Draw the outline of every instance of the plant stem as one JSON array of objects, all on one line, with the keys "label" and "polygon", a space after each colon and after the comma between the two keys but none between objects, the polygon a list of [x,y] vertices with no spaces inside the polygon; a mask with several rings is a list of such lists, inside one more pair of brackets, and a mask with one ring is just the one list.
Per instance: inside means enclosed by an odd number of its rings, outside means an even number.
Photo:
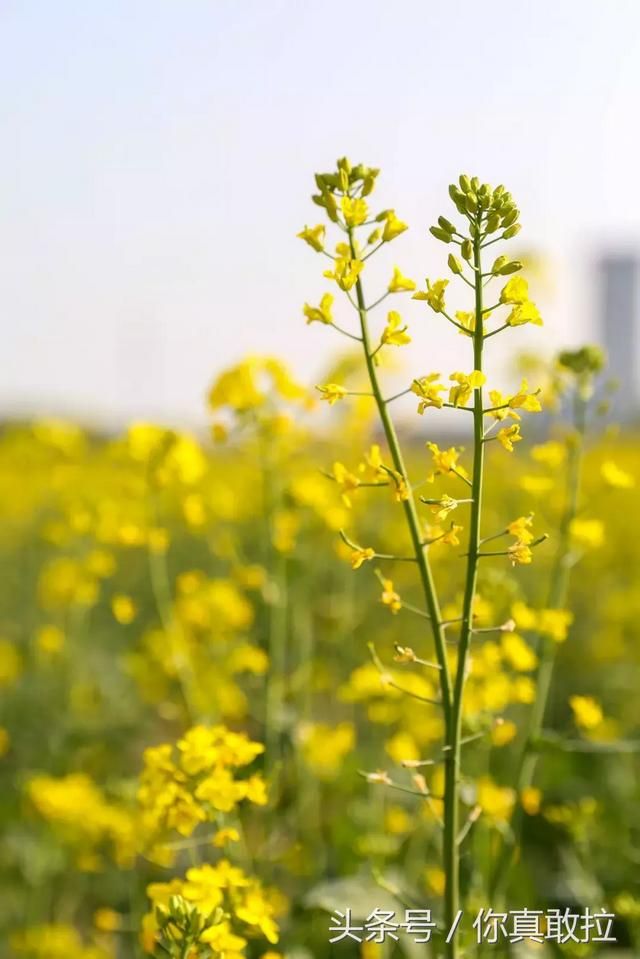
[{"label": "plant stem", "polygon": [[[574,441],[570,449],[567,477],[566,506],[560,522],[558,546],[552,568],[547,607],[551,609],[564,609],[567,604],[570,581],[570,526],[577,513],[580,495],[586,424],[586,413],[587,405],[577,388],[574,400],[574,421],[576,429]],[[532,785],[538,760],[536,743],[543,729],[545,714],[549,698],[558,645],[553,638],[538,636],[539,663],[536,681],[537,693],[532,709],[529,727],[517,767],[516,788],[518,795]],[[492,903],[498,907],[520,840],[524,818],[522,806],[518,806],[513,818],[510,841],[504,840],[491,887]]]},{"label": "plant stem", "polygon": [[[474,452],[468,554],[460,636],[452,705],[452,713],[447,746],[445,773],[445,805],[444,868],[446,876],[445,904],[447,921],[453,922],[459,908],[459,849],[457,841],[459,830],[459,792],[463,697],[468,655],[472,636],[473,608],[477,577],[483,486],[484,452],[483,433],[483,395],[481,386],[474,389],[473,425]],[[473,242],[475,281],[475,329],[473,338],[474,371],[482,372],[483,338],[483,294],[481,274],[481,252],[478,223],[478,235]],[[448,959],[456,959],[458,952],[455,937],[445,946]]]},{"label": "plant stem", "polygon": [[[407,497],[402,503],[423,590],[431,627],[439,670],[442,705],[446,730],[449,730],[451,711],[451,680],[438,600],[417,511],[415,498],[409,486]],[[407,473],[401,448],[391,416],[381,390],[372,352],[367,312],[361,280],[356,280],[356,297],[367,371],[394,468],[406,481]],[[352,255],[356,257],[352,231],[350,227],[348,232]]]}]

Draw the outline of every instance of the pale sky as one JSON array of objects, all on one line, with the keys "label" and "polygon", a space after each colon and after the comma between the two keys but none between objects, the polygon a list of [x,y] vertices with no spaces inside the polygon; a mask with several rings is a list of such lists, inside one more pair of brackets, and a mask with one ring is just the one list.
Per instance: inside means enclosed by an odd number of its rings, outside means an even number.
[{"label": "pale sky", "polygon": [[[140,416],[195,422],[202,419],[204,391],[216,371],[247,353],[275,353],[290,362],[303,380],[314,382],[339,344],[327,329],[305,326],[300,307],[326,290],[321,261],[294,235],[320,212],[309,201],[314,170],[329,168],[340,154],[381,168],[379,207],[393,206],[412,228],[394,244],[371,288],[383,284],[394,261],[418,281],[445,274],[446,249],[426,234],[438,214],[452,215],[446,185],[462,171],[508,186],[522,209],[522,246],[546,251],[553,261],[552,289],[539,289],[546,323],[543,333],[525,330],[518,342],[553,348],[595,337],[597,315],[593,263],[600,250],[640,248],[640,2],[636,0],[448,0],[308,0],[73,0],[0,0],[0,109],[3,119],[0,285],[4,360],[0,388],[0,416],[23,411],[76,414],[83,419]],[[410,325],[420,372],[450,367],[462,344],[422,304],[394,301]],[[496,346],[496,376],[505,368],[503,343]]]}]

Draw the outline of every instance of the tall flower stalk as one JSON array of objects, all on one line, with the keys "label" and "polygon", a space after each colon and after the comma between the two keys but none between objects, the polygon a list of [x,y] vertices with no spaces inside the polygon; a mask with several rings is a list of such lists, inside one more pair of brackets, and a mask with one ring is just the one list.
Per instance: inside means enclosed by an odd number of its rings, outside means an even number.
[{"label": "tall flower stalk", "polygon": [[[330,477],[340,486],[347,507],[360,486],[388,487],[402,507],[411,546],[408,557],[361,546],[342,535],[351,550],[353,568],[375,559],[391,564],[408,561],[416,565],[425,608],[406,607],[426,620],[436,663],[416,654],[403,638],[396,643],[396,661],[435,670],[439,687],[438,699],[415,697],[442,710],[443,737],[439,752],[423,764],[444,764],[444,795],[433,797],[422,774],[414,772],[412,789],[394,782],[386,773],[369,773],[368,780],[413,793],[430,803],[442,801],[442,861],[445,878],[443,926],[443,950],[448,959],[457,959],[459,952],[457,929],[461,917],[460,848],[478,814],[475,809],[461,825],[461,756],[463,744],[475,738],[464,729],[464,689],[469,672],[479,565],[486,557],[508,557],[513,565],[531,563],[532,550],[544,537],[535,540],[530,530],[531,517],[520,517],[498,532],[482,538],[482,501],[485,446],[496,439],[508,453],[521,438],[518,408],[537,413],[541,408],[537,392],[530,392],[525,381],[515,395],[505,396],[495,389],[489,392],[490,404],[485,406],[483,360],[485,340],[513,326],[542,322],[534,304],[529,300],[526,280],[514,277],[504,285],[497,303],[484,307],[484,290],[492,280],[519,272],[521,264],[502,255],[484,272],[483,250],[498,240],[507,240],[518,233],[518,211],[509,193],[501,186],[494,189],[464,175],[449,193],[465,224],[461,230],[443,216],[430,231],[439,241],[459,247],[461,258],[450,254],[448,267],[473,293],[472,310],[449,315],[444,299],[448,280],[427,281],[427,290],[413,294],[472,341],[473,368],[471,373],[453,372],[447,388],[437,372],[416,378],[408,388],[387,398],[379,374],[380,351],[411,342],[398,312],[390,310],[379,338],[372,331],[371,312],[391,295],[416,291],[416,284],[395,267],[386,291],[372,303],[367,302],[362,275],[369,258],[408,228],[391,209],[371,216],[367,199],[374,188],[379,171],[341,159],[333,172],[315,175],[319,192],[312,199],[345,236],[332,253],[325,248],[326,226],[306,227],[299,236],[333,263],[324,275],[336,283],[358,315],[357,333],[334,321],[332,293],[325,293],[318,306],[304,305],[306,320],[330,326],[361,346],[371,395],[375,403],[391,461],[386,462],[375,446],[354,472],[336,462]],[[419,498],[443,522],[454,509],[469,507],[469,524],[461,615],[444,620],[430,560],[430,549],[436,544],[457,547],[462,526],[452,522],[449,529],[431,528],[421,514],[399,434],[391,414],[392,403],[411,392],[419,399],[418,412],[446,407],[473,415],[473,460],[470,477],[459,461],[460,449],[440,450],[435,443],[428,443],[434,469],[429,481],[440,475],[464,486],[464,497]],[[341,384],[329,383],[317,388],[330,405],[356,394]],[[383,576],[383,602],[395,613],[404,605],[391,580]],[[503,322],[487,332],[488,315],[505,306],[509,312]],[[516,539],[504,549],[483,548],[489,543],[511,534]],[[371,651],[384,681],[393,683],[376,652]],[[359,238],[361,228],[370,230],[364,245]],[[497,631],[513,628],[507,623],[490,628]]]}]

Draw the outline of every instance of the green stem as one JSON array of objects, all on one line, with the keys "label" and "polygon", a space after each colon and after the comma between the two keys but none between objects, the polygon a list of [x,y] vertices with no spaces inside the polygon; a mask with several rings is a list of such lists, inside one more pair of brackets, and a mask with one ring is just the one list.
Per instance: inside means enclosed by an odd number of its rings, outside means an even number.
[{"label": "green stem", "polygon": [[[450,720],[451,684],[444,634],[442,628],[440,610],[434,582],[423,538],[413,492],[408,487],[408,497],[402,503],[430,619],[440,676],[442,703],[446,729]],[[367,311],[361,281],[359,277],[356,282],[356,298],[367,370],[372,390],[389,449],[394,469],[407,481],[407,473],[402,452],[395,428],[386,403],[383,397],[372,353]],[[348,232],[352,256],[356,256],[351,227]]]},{"label": "green stem", "polygon": [[[462,728],[462,711],[467,664],[472,634],[473,606],[477,579],[483,487],[484,452],[483,433],[483,399],[482,386],[474,389],[473,424],[474,451],[468,552],[460,637],[452,705],[452,714],[447,745],[445,772],[445,811],[444,868],[446,876],[445,907],[447,921],[452,922],[459,908],[460,893],[459,884],[459,793]],[[481,278],[481,249],[479,235],[474,241],[475,299],[475,329],[473,337],[474,370],[482,372],[483,338],[482,326],[483,306],[483,292]],[[446,947],[446,957],[456,959],[458,952],[455,936]]]},{"label": "green stem", "polygon": [[[560,522],[558,547],[552,567],[547,607],[551,609],[564,609],[567,604],[570,581],[570,539],[571,523],[577,514],[580,494],[586,423],[586,402],[577,390],[574,403],[575,439],[571,449],[567,475],[567,496],[565,509]],[[532,708],[528,732],[518,763],[516,779],[516,788],[518,795],[532,785],[538,760],[536,744],[543,730],[545,714],[549,698],[557,652],[557,644],[551,637],[538,637],[539,663],[536,681],[536,697]],[[505,885],[519,845],[524,819],[523,808],[518,806],[514,815],[509,841],[504,841],[491,886],[491,901],[497,906],[505,891]]]}]

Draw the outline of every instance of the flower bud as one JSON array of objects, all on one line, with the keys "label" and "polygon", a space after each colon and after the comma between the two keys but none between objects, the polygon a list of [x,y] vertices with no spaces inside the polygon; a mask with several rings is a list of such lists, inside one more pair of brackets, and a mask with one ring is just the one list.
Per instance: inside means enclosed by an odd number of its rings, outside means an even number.
[{"label": "flower bud", "polygon": [[361,191],[361,197],[368,196],[372,192],[375,186],[375,176],[369,175],[364,177],[362,190]]},{"label": "flower bud", "polygon": [[465,204],[467,212],[472,214],[477,212],[478,208],[478,200],[476,194],[471,192],[466,195]]},{"label": "flower bud", "polygon": [[343,192],[347,194],[349,187],[349,178],[348,174],[345,169],[340,169],[339,175],[340,183],[340,187]]},{"label": "flower bud", "polygon": [[503,235],[503,239],[509,239],[515,236],[519,233],[521,229],[521,225],[516,223],[508,228],[508,229],[504,231]]},{"label": "flower bud", "polygon": [[349,175],[351,171],[351,166],[350,162],[346,156],[337,160],[337,166],[338,170],[344,170],[347,175]]},{"label": "flower bud", "polygon": [[471,191],[471,183],[470,178],[464,174],[459,177],[459,181],[460,187],[463,193],[467,193]]},{"label": "flower bud", "polygon": [[508,257],[502,255],[497,257],[492,266],[491,271],[492,274],[499,274],[502,268],[508,261]]},{"label": "flower bud", "polygon": [[461,253],[465,260],[470,261],[472,257],[473,253],[473,247],[471,241],[466,238],[461,245]]},{"label": "flower bud", "polygon": [[486,222],[486,232],[491,233],[495,232],[498,228],[500,224],[500,218],[499,213],[495,212],[490,214]]},{"label": "flower bud", "polygon": [[445,243],[451,243],[451,235],[440,227],[436,226],[432,226],[429,231],[434,237],[440,240]]},{"label": "flower bud", "polygon": [[513,273],[517,272],[523,268],[523,264],[519,261],[515,260],[514,261],[510,261],[503,265],[497,272],[501,275],[509,275]]},{"label": "flower bud", "polygon": [[454,254],[450,254],[448,258],[448,265],[451,271],[456,275],[461,275],[463,270],[461,262],[458,259]]},{"label": "flower bud", "polygon": [[479,178],[475,175],[471,180],[471,189],[475,194],[479,190],[480,184]]},{"label": "flower bud", "polygon": [[518,208],[512,208],[503,219],[503,226],[507,228],[511,226],[517,221],[519,214]]},{"label": "flower bud", "polygon": [[495,201],[501,198],[505,191],[504,185],[500,184],[496,186],[493,192],[494,201]]},{"label": "flower bud", "polygon": [[451,234],[455,234],[456,230],[455,226],[448,220],[443,216],[438,217],[438,223],[442,229]]}]

